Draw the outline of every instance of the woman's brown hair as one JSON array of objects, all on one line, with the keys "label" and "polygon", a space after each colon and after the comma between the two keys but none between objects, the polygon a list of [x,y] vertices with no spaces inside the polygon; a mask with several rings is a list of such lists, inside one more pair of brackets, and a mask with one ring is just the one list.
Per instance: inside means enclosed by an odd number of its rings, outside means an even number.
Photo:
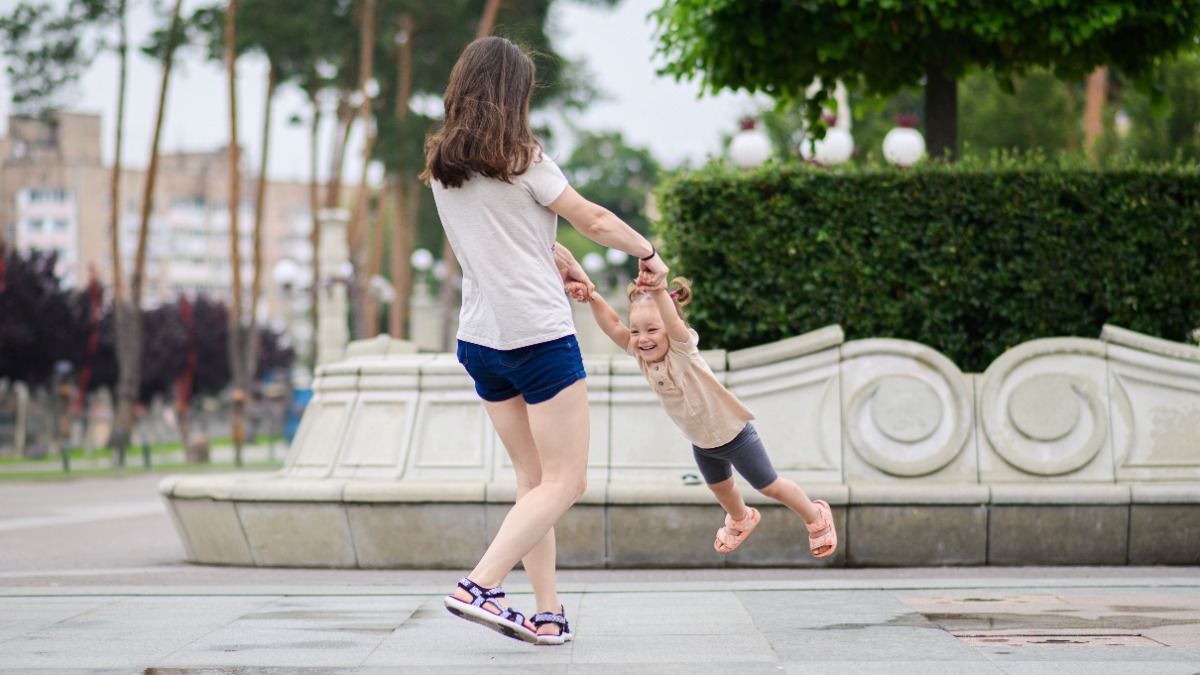
[{"label": "woman's brown hair", "polygon": [[475,40],[464,49],[452,71],[444,98],[444,125],[426,140],[426,168],[420,177],[427,182],[432,178],[449,187],[460,187],[475,174],[510,182],[513,176],[522,174],[542,149],[527,125],[529,106],[535,76],[535,67],[531,58],[509,40],[499,37],[486,37]]},{"label": "woman's brown hair", "polygon": [[[675,286],[675,290],[669,290],[670,296],[680,319],[687,323],[686,317],[682,308],[691,302],[693,298],[690,279],[682,277],[675,277],[668,285],[668,290],[671,286]],[[631,308],[636,303],[644,301],[652,301],[650,295],[642,293],[636,283],[631,283],[627,290],[629,300]]]}]

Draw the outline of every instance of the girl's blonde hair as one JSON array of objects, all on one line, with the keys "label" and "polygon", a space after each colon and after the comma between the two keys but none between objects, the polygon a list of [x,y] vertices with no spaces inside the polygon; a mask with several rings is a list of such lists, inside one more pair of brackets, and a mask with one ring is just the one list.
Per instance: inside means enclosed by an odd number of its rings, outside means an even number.
[{"label": "girl's blonde hair", "polygon": [[[686,325],[687,321],[683,308],[692,301],[693,297],[690,279],[682,277],[676,277],[668,283],[668,291],[672,300],[678,316]],[[650,294],[643,294],[636,283],[630,283],[627,292],[631,310],[638,302],[652,302]],[[676,288],[671,290],[672,285]]]}]

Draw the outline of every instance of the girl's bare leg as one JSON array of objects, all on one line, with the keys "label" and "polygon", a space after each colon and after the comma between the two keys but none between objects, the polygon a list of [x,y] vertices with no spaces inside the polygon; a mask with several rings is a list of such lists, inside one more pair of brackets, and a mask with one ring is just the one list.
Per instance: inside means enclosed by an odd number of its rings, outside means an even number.
[{"label": "girl's bare leg", "polygon": [[[783,478],[778,478],[771,484],[760,490],[761,493],[783,504],[801,516],[806,523],[812,523],[820,518],[820,512],[801,487],[791,480]],[[825,528],[814,534],[814,536],[822,534],[829,528]]]},{"label": "girl's bare leg", "polygon": [[713,484],[708,484],[708,487],[725,510],[734,520],[741,520],[748,514],[748,508],[732,476],[724,481]]}]

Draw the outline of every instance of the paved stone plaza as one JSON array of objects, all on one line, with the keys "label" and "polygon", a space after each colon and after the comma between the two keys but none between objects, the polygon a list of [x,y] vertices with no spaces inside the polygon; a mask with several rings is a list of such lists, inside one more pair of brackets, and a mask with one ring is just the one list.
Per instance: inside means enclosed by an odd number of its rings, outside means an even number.
[{"label": "paved stone plaza", "polygon": [[[189,565],[155,487],[161,476],[133,474],[85,481],[0,482],[0,672],[108,673],[573,672],[710,673],[1087,673],[1200,673],[1200,569],[1193,567],[982,567],[873,569],[571,570],[560,575],[568,613],[577,637],[565,647],[532,647],[453,618],[440,602],[462,571],[272,569]],[[518,572],[507,585],[516,607],[531,609],[529,586]]]}]

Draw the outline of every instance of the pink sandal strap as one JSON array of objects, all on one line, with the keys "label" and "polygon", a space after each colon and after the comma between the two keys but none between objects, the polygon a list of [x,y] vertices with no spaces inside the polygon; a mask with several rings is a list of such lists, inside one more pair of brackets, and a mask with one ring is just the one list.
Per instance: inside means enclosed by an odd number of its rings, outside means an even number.
[{"label": "pink sandal strap", "polygon": [[733,520],[729,514],[726,515],[725,526],[718,530],[714,544],[714,549],[721,553],[729,553],[736,549],[749,535],[755,528],[759,522],[761,517],[757,509],[750,507],[748,513],[740,520]]},{"label": "pink sandal strap", "polygon": [[[814,500],[813,502],[820,514],[817,520],[812,523],[806,523],[806,527],[809,532],[810,549],[813,555],[818,558],[829,556],[837,549],[837,538],[833,523],[831,507],[825,502],[821,500]],[[815,534],[825,529],[823,534]]]}]

